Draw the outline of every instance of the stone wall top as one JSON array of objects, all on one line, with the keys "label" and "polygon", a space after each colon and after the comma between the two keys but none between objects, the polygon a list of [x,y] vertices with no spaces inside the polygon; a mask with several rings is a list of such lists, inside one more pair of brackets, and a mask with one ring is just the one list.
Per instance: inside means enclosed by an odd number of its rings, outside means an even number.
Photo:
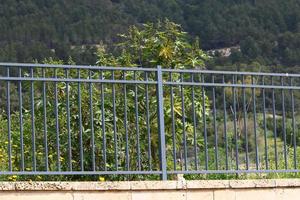
[{"label": "stone wall top", "polygon": [[34,181],[22,182],[0,182],[0,191],[131,191],[154,190],[198,190],[205,189],[203,190],[212,189],[232,189],[263,188],[267,188],[300,187],[300,179],[266,179],[260,180],[256,179],[254,180],[194,180],[188,181],[184,180],[172,181],[136,181],[98,182],[38,182]]}]

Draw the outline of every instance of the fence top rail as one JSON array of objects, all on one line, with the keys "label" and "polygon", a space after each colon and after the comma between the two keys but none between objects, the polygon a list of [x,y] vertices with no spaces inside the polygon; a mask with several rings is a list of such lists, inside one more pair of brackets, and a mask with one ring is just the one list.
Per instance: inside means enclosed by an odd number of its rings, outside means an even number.
[{"label": "fence top rail", "polygon": [[236,71],[223,71],[209,70],[191,69],[162,69],[162,72],[179,73],[193,73],[206,74],[210,74],[229,75],[240,75],[259,76],[265,76],[284,77],[300,77],[300,74],[281,73],[274,73],[256,72],[248,72],[242,71],[244,72]]},{"label": "fence top rail", "polygon": [[24,63],[1,63],[0,61],[0,66],[5,67],[22,67],[45,68],[52,68],[71,69],[77,69],[96,70],[111,70],[130,71],[145,71],[154,72],[158,70],[155,68],[147,68],[129,67],[120,67],[104,66],[100,66],[82,65],[63,65],[45,64],[40,64],[34,63],[36,64]]},{"label": "fence top rail", "polygon": [[75,78],[46,78],[40,77],[36,78],[28,77],[1,77],[0,75],[0,81],[28,81],[55,82],[67,82],[94,83],[102,83],[121,84],[146,84],[150,85],[157,84],[157,81],[149,81],[131,80],[121,80],[103,79],[89,79],[83,78],[85,79]]},{"label": "fence top rail", "polygon": [[[0,62],[0,67],[22,67],[47,68],[51,68],[72,69],[76,69],[97,70],[107,70],[134,71],[139,71],[156,72],[158,68],[153,68],[131,67],[116,67],[108,66],[76,65],[59,65],[49,64],[27,63],[10,63]],[[254,72],[248,72],[242,71],[244,72],[234,71],[220,71],[212,70],[190,69],[170,69],[163,68],[161,69],[163,73],[169,72],[170,73],[189,73],[208,74],[225,75],[229,75],[262,76],[284,77],[300,77],[300,74],[280,73],[276,73]]]}]

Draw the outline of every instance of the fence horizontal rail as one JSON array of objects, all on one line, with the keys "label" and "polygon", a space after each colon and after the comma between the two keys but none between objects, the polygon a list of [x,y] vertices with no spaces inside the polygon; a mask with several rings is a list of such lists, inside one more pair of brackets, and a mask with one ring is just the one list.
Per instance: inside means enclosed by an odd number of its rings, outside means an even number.
[{"label": "fence horizontal rail", "polygon": [[[25,78],[19,77],[0,77],[0,81],[25,81],[46,82],[67,82],[94,83],[101,83],[122,84],[157,84],[157,81],[143,81],[123,80],[113,80],[85,79],[81,79],[53,78],[33,78],[29,77]],[[162,83],[165,85],[171,85],[176,86],[180,85],[187,86],[196,86],[217,87],[226,87],[247,88],[256,88],[275,89],[286,89],[299,90],[300,86],[289,86],[267,85],[244,84],[216,83],[206,83],[184,82],[171,82],[167,81]]]},{"label": "fence horizontal rail", "polygon": [[8,63],[0,63],[0,175],[7,175],[147,175],[160,176],[165,179],[172,174],[231,174],[254,173],[299,173],[300,139],[300,75],[250,72],[229,72],[198,70],[183,70],[158,68],[135,68],[62,65]]},{"label": "fence horizontal rail", "polygon": [[77,82],[84,83],[102,83],[121,84],[157,84],[157,82],[153,81],[142,81],[124,80],[109,80],[85,79],[70,79],[64,78],[66,79],[60,78],[33,78],[27,77],[29,78],[15,77],[0,77],[0,81],[26,81],[45,82],[72,82],[79,83]]},{"label": "fence horizontal rail", "polygon": [[214,87],[227,87],[244,88],[248,88],[273,89],[285,89],[299,90],[300,88],[300,87],[296,86],[285,86],[267,85],[260,85],[242,84],[233,84],[223,83],[225,84],[219,83],[202,83],[184,82],[164,82],[165,85],[180,86],[178,85],[189,86],[197,86]]},{"label": "fence horizontal rail", "polygon": [[200,74],[198,73],[205,74],[210,74],[229,75],[241,75],[260,76],[266,76],[283,77],[300,77],[300,74],[281,73],[271,73],[257,72],[253,72],[235,71],[220,71],[208,70],[190,69],[162,69],[163,72],[168,72],[185,73],[189,73]]},{"label": "fence horizontal rail", "polygon": [[56,69],[54,68],[67,69],[76,69],[95,70],[112,70],[117,71],[115,70],[124,71],[141,71],[154,72],[158,71],[154,68],[146,68],[128,67],[116,67],[102,66],[98,66],[80,65],[63,65],[45,64],[36,64],[18,63],[0,63],[0,66],[7,67],[19,67],[26,68],[24,67],[31,68],[49,68]]}]

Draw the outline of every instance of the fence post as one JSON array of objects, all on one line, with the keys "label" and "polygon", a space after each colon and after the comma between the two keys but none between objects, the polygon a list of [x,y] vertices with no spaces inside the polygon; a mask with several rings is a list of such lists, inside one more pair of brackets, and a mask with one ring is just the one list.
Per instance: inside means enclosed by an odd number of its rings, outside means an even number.
[{"label": "fence post", "polygon": [[167,175],[166,156],[166,151],[165,136],[164,119],[163,100],[163,86],[162,73],[161,66],[157,66],[157,95],[158,115],[158,126],[159,142],[160,148],[159,146],[160,158],[160,170],[162,171],[162,175],[161,176],[162,180],[167,180]]}]

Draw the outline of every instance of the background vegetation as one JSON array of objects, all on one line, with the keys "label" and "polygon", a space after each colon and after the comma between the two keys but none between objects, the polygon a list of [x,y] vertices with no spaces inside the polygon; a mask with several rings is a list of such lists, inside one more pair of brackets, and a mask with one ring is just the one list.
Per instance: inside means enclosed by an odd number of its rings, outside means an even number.
[{"label": "background vegetation", "polygon": [[11,0],[2,0],[0,8],[0,61],[29,62],[36,60],[40,61],[48,57],[53,57],[67,61],[70,55],[77,64],[94,64],[97,59],[95,55],[99,44],[105,43],[109,52],[115,52],[113,44],[117,39],[116,34],[126,32],[128,25],[140,25],[147,22],[154,22],[160,19],[168,18],[179,24],[192,36],[199,36],[201,48],[205,50],[236,46],[240,46],[240,50],[225,58],[221,57],[210,62],[208,67],[225,66],[239,66],[256,62],[262,65],[277,66],[271,70],[280,71],[282,65],[292,67],[299,66],[300,51],[299,47],[300,39],[300,2],[296,0],[267,0],[263,1],[251,0],[204,0],[200,1],[190,0],[146,0],[142,1],[132,0],[88,0],[84,1],[76,0],[54,0],[50,1],[30,0],[23,1]]},{"label": "background vegetation", "polygon": [[[263,1],[211,0],[197,1],[189,0],[137,1],[133,0],[117,1],[102,0],[72,1],[55,0],[51,1],[29,0],[23,1],[7,0],[0,3],[0,60],[14,62],[31,62],[91,64],[118,66],[156,67],[158,65],[168,68],[203,68],[223,70],[235,70],[285,72],[298,72],[300,60],[300,3],[296,0],[269,0]],[[95,138],[99,141],[94,146],[98,157],[94,159],[99,170],[147,169],[158,169],[158,158],[156,110],[149,106],[150,118],[144,117],[148,107],[144,97],[148,89],[149,105],[156,104],[155,87],[128,85],[128,122],[129,134],[127,139],[131,146],[126,150],[124,118],[124,87],[120,85],[111,85],[87,84],[46,83],[46,102],[42,100],[43,83],[35,83],[34,108],[37,122],[43,121],[44,113],[43,107],[44,103],[49,111],[47,124],[49,140],[49,155],[45,155],[44,146],[43,123],[35,124],[37,146],[36,151],[32,154],[31,132],[32,128],[31,113],[30,82],[24,82],[22,87],[24,106],[20,109],[23,113],[24,143],[24,154],[27,164],[25,169],[29,171],[33,169],[32,158],[36,154],[38,170],[43,170],[45,157],[49,158],[49,168],[55,171],[60,161],[62,170],[68,169],[68,140],[66,118],[66,89],[70,91],[71,125],[71,139],[77,143],[80,136],[78,131],[82,128],[85,170],[92,170],[93,159],[90,150]],[[237,90],[237,141],[235,137],[232,92],[232,88],[215,88],[215,92],[218,97],[213,103],[213,89],[206,89],[204,99],[201,95],[199,88],[195,89],[196,104],[192,105],[192,87],[186,86],[183,93],[186,109],[183,113],[180,87],[169,88],[165,88],[165,99],[167,154],[168,169],[182,170],[187,162],[190,169],[195,167],[192,153],[194,149],[188,149],[188,160],[182,160],[184,138],[181,132],[186,131],[188,145],[198,150],[199,165],[203,170],[204,164],[203,116],[207,118],[208,152],[208,164],[210,169],[226,169],[226,150],[228,155],[229,168],[235,169],[236,155],[240,161],[239,167],[245,170],[247,158],[251,163],[250,168],[255,168],[256,148],[259,153],[259,167],[264,170],[268,160],[270,169],[275,169],[275,140],[278,147],[278,168],[294,168],[294,155],[298,161],[300,158],[298,124],[293,124],[290,94],[286,91],[286,118],[284,122],[281,109],[282,95],[278,90],[275,94],[277,111],[275,117],[277,121],[275,126],[272,114],[271,90],[266,90],[266,113],[262,113],[262,89],[253,93],[259,105],[255,122],[252,104],[251,89],[246,90],[247,117],[243,117],[242,90]],[[18,83],[11,83],[12,138],[13,170],[20,170],[20,136],[18,94]],[[0,88],[1,107],[0,124],[0,170],[7,171],[8,153],[6,101],[5,81]],[[18,180],[28,179],[47,180],[96,180],[100,177],[75,176],[65,177],[46,177],[8,176],[1,179]],[[93,71],[89,73],[81,71],[79,75],[86,78],[124,78],[124,74],[118,73]],[[79,156],[79,146],[74,145],[71,152],[75,159],[70,160],[74,170],[80,170]],[[106,139],[102,133],[103,126],[101,102],[98,97],[104,93],[106,113]],[[127,72],[127,78],[141,80],[154,78],[154,74]],[[136,123],[140,129],[141,147],[140,152],[142,167],[136,164],[137,153]],[[147,178],[156,180],[158,176],[106,176],[110,180]],[[219,53],[212,54],[206,50],[235,47],[229,56],[224,56]],[[56,76],[65,77],[65,70],[45,70],[45,75],[51,77]],[[219,175],[204,176],[191,175],[186,178],[240,178],[235,176]],[[299,121],[299,92],[295,92],[295,120]],[[173,108],[175,113],[175,134],[177,142],[173,145],[171,115]],[[176,74],[171,78],[175,81],[192,79],[190,74]],[[107,140],[107,163],[103,162],[103,154],[101,150],[104,140]],[[83,118],[79,126],[78,96],[81,96]],[[60,137],[61,156],[57,152],[57,132]],[[228,150],[225,146],[224,123],[227,127]],[[222,105],[222,94],[227,96],[228,106]],[[69,76],[77,78],[79,72],[70,70]],[[29,69],[23,68],[22,76],[29,76]],[[245,130],[249,133],[249,144],[245,143]],[[197,123],[194,123],[192,106],[194,106]],[[11,75],[18,75],[18,69],[11,69]],[[257,138],[254,138],[254,124],[257,125]],[[224,121],[224,109],[228,114],[228,121]],[[42,71],[35,71],[35,76],[43,76]],[[201,103],[203,99],[207,108],[203,111]],[[135,117],[136,108],[143,116]],[[198,140],[194,139],[194,131],[199,133]],[[129,163],[125,155],[126,151],[130,152]],[[285,162],[284,146],[287,150],[287,162]],[[280,176],[276,174],[258,176],[271,177]],[[246,82],[251,83],[251,77],[244,77]],[[174,100],[174,107],[169,103],[172,96]],[[177,154],[173,155],[173,147],[177,148]],[[221,159],[215,159],[217,150]],[[212,112],[215,104],[217,105],[216,113]],[[212,77],[208,76],[204,80],[211,81]],[[234,152],[237,144],[239,155]],[[115,166],[116,156],[120,165]],[[57,119],[54,114],[57,110],[59,114]],[[115,147],[121,150],[116,155]],[[163,79],[169,79],[169,75],[164,75]],[[293,136],[298,144],[294,146]],[[280,80],[275,80],[275,84],[280,84]],[[90,98],[95,103],[91,107]],[[182,119],[186,119],[186,124],[182,124]],[[298,174],[288,174],[289,178]],[[177,165],[173,167],[174,157]],[[202,81],[201,77],[193,81]],[[151,129],[149,137],[148,124]],[[92,130],[96,133],[93,139]],[[278,134],[274,136],[274,128]],[[117,139],[113,136],[117,131]],[[116,112],[117,119],[112,115]],[[230,76],[225,82],[230,82]],[[90,119],[93,113],[94,121]],[[244,126],[244,120],[249,125]],[[249,152],[246,156],[246,146]],[[182,27],[189,33],[183,32]],[[117,94],[113,98],[113,91]],[[58,102],[54,101],[57,95]],[[216,136],[220,139],[215,142]],[[6,71],[1,71],[2,76]],[[137,99],[139,104],[134,104]]]}]

